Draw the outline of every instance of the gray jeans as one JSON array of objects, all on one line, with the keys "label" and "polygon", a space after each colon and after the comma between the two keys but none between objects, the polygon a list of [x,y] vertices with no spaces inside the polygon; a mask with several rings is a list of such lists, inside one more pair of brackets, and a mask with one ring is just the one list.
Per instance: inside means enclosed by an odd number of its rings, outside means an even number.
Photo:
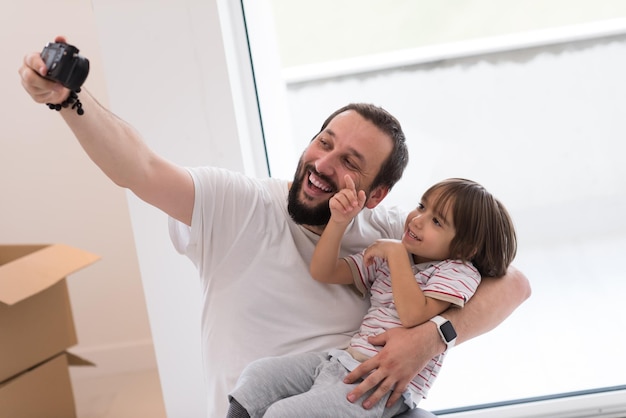
[{"label": "gray jeans", "polygon": [[[326,353],[316,352],[277,357],[264,358],[256,361],[247,366],[242,373],[235,388],[229,397],[237,400],[248,412],[252,418],[291,418],[299,416],[305,416],[313,418],[333,418],[342,417],[351,418],[378,417],[389,418],[409,409],[402,398],[390,408],[384,408],[389,393],[369,411],[364,409],[359,401],[353,404],[347,401],[347,394],[359,384],[344,384],[343,379],[349,373],[344,366]],[[373,392],[372,389],[363,399]]]}]

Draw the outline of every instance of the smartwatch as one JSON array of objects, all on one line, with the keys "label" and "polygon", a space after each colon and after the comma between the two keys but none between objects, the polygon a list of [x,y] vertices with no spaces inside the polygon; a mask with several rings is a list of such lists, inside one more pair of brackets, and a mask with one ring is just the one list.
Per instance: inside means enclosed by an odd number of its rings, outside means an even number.
[{"label": "smartwatch", "polygon": [[457,334],[451,322],[445,318],[441,316],[435,316],[429,320],[433,322],[437,325],[437,329],[443,341],[447,345],[446,351],[454,346],[457,338]]}]

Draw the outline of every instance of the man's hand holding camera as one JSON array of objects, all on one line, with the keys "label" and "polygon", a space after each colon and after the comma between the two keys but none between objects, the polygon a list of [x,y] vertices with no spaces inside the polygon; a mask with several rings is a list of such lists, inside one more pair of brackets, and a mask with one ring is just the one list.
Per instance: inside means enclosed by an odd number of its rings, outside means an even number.
[{"label": "man's hand holding camera", "polygon": [[36,102],[48,104],[52,108],[60,111],[60,106],[76,108],[78,113],[82,115],[82,107],[76,95],[79,91],[89,72],[89,61],[78,54],[78,49],[71,45],[67,44],[64,37],[57,37],[54,43],[49,43],[40,54],[35,53],[27,54],[19,71],[22,79],[22,84],[26,90]]}]

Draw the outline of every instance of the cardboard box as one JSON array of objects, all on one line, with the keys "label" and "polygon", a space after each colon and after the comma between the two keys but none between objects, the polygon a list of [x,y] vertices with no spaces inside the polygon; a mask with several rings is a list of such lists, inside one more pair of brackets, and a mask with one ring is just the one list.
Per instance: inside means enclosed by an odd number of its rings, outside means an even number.
[{"label": "cardboard box", "polygon": [[94,263],[99,257],[91,253],[61,244],[53,245],[0,245],[0,383],[13,377],[62,353],[77,342],[65,276]]},{"label": "cardboard box", "polygon": [[76,418],[76,411],[68,365],[85,364],[84,360],[69,353],[63,353],[43,363],[23,372],[4,382],[0,383],[0,416],[15,418]]}]

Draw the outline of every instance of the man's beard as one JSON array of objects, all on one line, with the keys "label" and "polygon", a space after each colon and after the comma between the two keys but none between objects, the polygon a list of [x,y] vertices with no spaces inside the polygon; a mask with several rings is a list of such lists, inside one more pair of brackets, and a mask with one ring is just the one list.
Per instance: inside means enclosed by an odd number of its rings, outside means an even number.
[{"label": "man's beard", "polygon": [[325,226],[329,222],[331,214],[329,206],[329,199],[313,207],[309,207],[298,200],[304,182],[308,181],[307,176],[309,169],[302,170],[302,164],[300,161],[288,195],[288,211],[291,217],[297,224],[313,226]]}]

